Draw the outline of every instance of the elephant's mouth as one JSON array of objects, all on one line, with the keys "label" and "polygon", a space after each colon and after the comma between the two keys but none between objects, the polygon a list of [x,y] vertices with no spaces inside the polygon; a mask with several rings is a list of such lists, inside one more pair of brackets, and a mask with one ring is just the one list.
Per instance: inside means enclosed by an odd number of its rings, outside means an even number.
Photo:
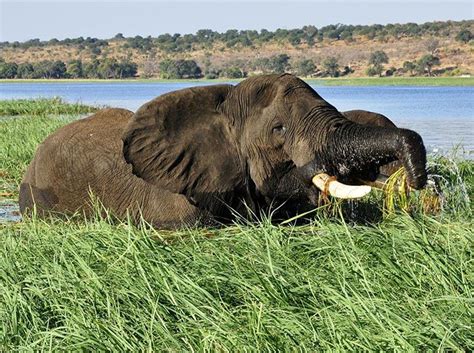
[{"label": "elephant's mouth", "polygon": [[360,180],[362,185],[351,185],[345,184],[325,173],[319,173],[312,178],[312,182],[319,190],[336,198],[347,199],[355,199],[363,197],[370,193],[373,187],[382,189],[385,185],[387,178],[386,176],[379,174],[375,181],[370,181]]}]

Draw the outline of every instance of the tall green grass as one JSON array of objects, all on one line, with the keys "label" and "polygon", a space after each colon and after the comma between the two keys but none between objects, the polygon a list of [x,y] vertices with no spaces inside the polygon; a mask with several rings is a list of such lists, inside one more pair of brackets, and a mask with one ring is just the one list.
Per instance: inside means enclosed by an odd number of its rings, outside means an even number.
[{"label": "tall green grass", "polygon": [[[474,347],[473,306],[474,281],[472,199],[474,183],[473,163],[438,157],[429,161],[443,195],[443,208],[441,214],[431,216],[418,212],[407,213],[402,210],[368,224],[348,219],[341,208],[334,207],[335,212],[316,212],[311,222],[301,226],[276,224],[264,217],[258,222],[239,222],[232,226],[216,229],[195,228],[172,232],[152,229],[146,223],[136,226],[111,219],[98,210],[96,217],[85,221],[69,219],[27,219],[21,222],[0,225],[0,351],[46,350],[213,351],[363,351],[470,351]],[[14,192],[36,147],[48,134],[75,117],[38,116],[0,119],[0,191]],[[351,206],[356,210],[381,208],[383,194],[374,194],[367,202]]]},{"label": "tall green grass", "polygon": [[317,220],[305,227],[277,226],[268,223],[235,226],[218,230],[193,230],[171,233],[100,220],[79,223],[32,220],[2,229],[0,248],[0,290],[1,344],[4,350],[76,350],[261,351],[314,350],[442,351],[446,349],[465,352],[474,345],[472,330],[472,283],[474,271],[472,257],[472,222],[452,222],[445,224],[428,217],[417,219],[401,216],[374,227],[349,226],[340,221]]},{"label": "tall green grass", "polygon": [[54,98],[20,99],[6,100],[0,100],[0,116],[7,116],[24,115],[35,116],[49,114],[53,115],[70,114],[74,115],[90,113],[96,111],[96,107],[89,106],[78,103],[67,103],[59,97]]}]

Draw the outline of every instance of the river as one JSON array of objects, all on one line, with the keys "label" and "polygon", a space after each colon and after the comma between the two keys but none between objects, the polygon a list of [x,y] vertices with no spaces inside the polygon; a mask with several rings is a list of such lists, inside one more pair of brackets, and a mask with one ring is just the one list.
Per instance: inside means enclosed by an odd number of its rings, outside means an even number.
[{"label": "river", "polygon": [[[398,126],[413,129],[421,135],[429,152],[446,152],[457,146],[462,146],[466,155],[471,158],[474,153],[474,87],[365,86],[361,87],[347,86],[312,86],[316,91],[325,99],[342,111],[354,109],[362,109],[374,111],[384,114],[395,122]],[[208,82],[204,83],[186,82],[181,83],[143,82],[112,82],[68,83],[63,82],[29,83],[0,83],[0,99],[47,97],[59,96],[70,102],[78,102],[104,106],[119,107],[135,110],[144,103],[161,94],[187,87],[212,84]]]}]

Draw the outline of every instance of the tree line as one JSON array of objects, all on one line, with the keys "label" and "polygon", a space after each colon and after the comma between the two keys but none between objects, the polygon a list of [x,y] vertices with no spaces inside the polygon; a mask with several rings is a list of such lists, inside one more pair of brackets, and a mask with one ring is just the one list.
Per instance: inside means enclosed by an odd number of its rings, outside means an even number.
[{"label": "tree line", "polygon": [[127,60],[119,61],[112,58],[101,59],[103,60],[94,59],[90,62],[84,63],[80,60],[70,60],[67,64],[59,60],[54,61],[46,60],[33,63],[28,62],[19,64],[12,62],[7,62],[0,58],[0,79],[7,79],[19,78],[24,79],[52,79],[71,78],[75,79],[80,78],[116,79],[133,77],[137,75],[137,64]]},{"label": "tree line", "polygon": [[108,46],[110,41],[121,41],[123,48],[133,48],[143,52],[148,52],[154,49],[159,49],[167,53],[192,51],[197,48],[210,48],[217,43],[222,43],[229,48],[240,46],[249,47],[273,41],[290,44],[294,46],[305,44],[312,46],[324,40],[337,40],[352,41],[357,37],[364,37],[370,40],[382,40],[390,38],[417,37],[428,35],[437,37],[452,36],[460,42],[469,43],[474,37],[471,29],[474,24],[474,20],[460,21],[428,22],[421,24],[412,23],[400,24],[348,25],[340,24],[330,25],[318,28],[312,25],[304,26],[298,29],[278,29],[274,31],[263,29],[259,31],[253,30],[242,30],[230,29],[224,32],[219,32],[208,29],[202,29],[193,34],[162,34],[155,37],[150,36],[144,37],[138,35],[133,37],[125,37],[121,32],[111,39],[103,40],[89,37],[85,38],[81,37],[72,39],[68,38],[61,40],[54,38],[48,41],[42,41],[38,39],[33,39],[23,42],[1,42],[0,47],[22,48],[39,47],[58,45],[74,46],[80,49],[89,49],[94,55],[99,55],[104,48]]},{"label": "tree line", "polygon": [[[350,66],[341,67],[337,57],[328,57],[317,65],[312,58],[303,58],[292,62],[290,56],[286,54],[278,54],[272,56],[260,58],[247,62],[238,62],[228,63],[219,68],[211,65],[210,61],[204,63],[203,68],[194,60],[174,59],[165,59],[156,63],[150,67],[145,66],[142,77],[159,77],[163,79],[196,79],[204,77],[208,79],[225,78],[245,78],[250,73],[280,74],[286,72],[290,72],[302,77],[341,77],[355,72]],[[0,59],[0,79],[32,79],[41,78],[48,79],[71,78],[86,78],[113,79],[128,78],[137,76],[137,64],[127,60],[119,61],[115,59],[106,58],[101,60],[97,59],[84,63],[80,60],[72,60],[66,64],[61,61],[41,61],[37,63],[22,63],[18,64]],[[427,45],[432,52],[424,55],[416,61],[405,61],[402,67],[398,68],[392,66],[387,69],[384,65],[389,63],[389,57],[384,51],[380,50],[372,52],[368,61],[369,65],[366,74],[370,76],[415,75],[427,75],[432,76],[434,66],[440,65],[440,59],[435,54],[437,46],[437,40]]]}]

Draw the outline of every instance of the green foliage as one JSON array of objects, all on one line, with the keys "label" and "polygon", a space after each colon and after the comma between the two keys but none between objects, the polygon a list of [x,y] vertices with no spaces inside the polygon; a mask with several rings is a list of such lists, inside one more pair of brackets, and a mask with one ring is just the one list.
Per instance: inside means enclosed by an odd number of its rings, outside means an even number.
[{"label": "green foliage", "polygon": [[331,77],[338,77],[340,74],[338,60],[336,57],[327,57],[322,63],[322,65],[325,71],[326,75],[328,75]]},{"label": "green foliage", "polygon": [[474,77],[386,77],[382,79],[375,77],[359,77],[353,78],[342,78],[334,79],[328,78],[308,79],[307,82],[315,85],[330,86],[459,86],[470,87],[474,86]]},{"label": "green foliage", "polygon": [[137,65],[129,61],[118,62],[116,59],[108,59],[108,58],[101,61],[97,67],[96,72],[99,78],[108,79],[119,79],[129,77],[134,77],[137,73]]},{"label": "green foliage", "polygon": [[412,76],[413,75],[415,70],[416,70],[417,64],[414,62],[409,61],[405,61],[403,64],[403,70],[406,72],[410,72]]},{"label": "green foliage", "polygon": [[5,60],[0,60],[0,79],[9,79],[13,78],[17,75],[17,71],[18,67],[16,63],[11,63],[3,61]]},{"label": "green foliage", "polygon": [[315,65],[313,60],[311,59],[303,59],[295,63],[294,68],[295,72],[298,76],[307,77],[308,77],[314,74],[316,70],[316,65]]},{"label": "green foliage", "polygon": [[30,63],[22,63],[18,65],[17,73],[16,77],[19,78],[26,79],[30,79],[34,78],[34,68],[32,64]]},{"label": "green foliage", "polygon": [[205,74],[205,78],[208,79],[216,79],[220,77],[221,71],[213,68],[209,68],[206,72]]},{"label": "green foliage", "polygon": [[469,29],[462,29],[456,36],[456,40],[465,43],[467,43],[473,39],[474,39],[474,36]]},{"label": "green foliage", "polygon": [[388,63],[389,59],[387,55],[384,51],[380,50],[374,52],[370,55],[369,62],[370,66],[368,68],[366,72],[369,76],[374,76],[376,75],[381,76],[384,69],[383,65],[381,64]]},{"label": "green foliage", "polygon": [[67,76],[71,78],[79,78],[83,77],[83,73],[82,62],[81,60],[73,60],[69,62],[67,66]]},{"label": "green foliage", "polygon": [[273,56],[270,59],[270,68],[273,73],[279,73],[277,74],[285,73],[290,67],[289,61],[290,57],[286,54],[281,54]]},{"label": "green foliage", "polygon": [[97,59],[93,59],[93,60],[89,62],[83,66],[83,73],[85,77],[90,78],[99,78],[99,74],[98,69],[100,63],[99,62]]},{"label": "green foliage", "polygon": [[372,65],[367,68],[366,73],[369,76],[381,76],[382,70],[383,72],[383,67],[380,65]]},{"label": "green foliage", "polygon": [[[45,60],[33,64],[29,63],[24,63],[17,65],[14,63],[7,63],[0,61],[0,78],[23,78],[36,79],[40,78],[45,79],[76,78],[101,78],[105,79],[112,78],[116,79],[134,77],[137,73],[137,65],[127,60],[119,62],[115,59],[106,58],[101,61],[94,59],[84,65],[81,60],[72,60],[67,65],[61,61],[51,61]],[[7,68],[15,67],[15,70],[5,71],[4,77],[2,77],[2,65]]]},{"label": "green foliage", "polygon": [[[340,40],[351,41],[358,37],[363,36],[369,39],[385,39],[390,37],[397,39],[404,37],[418,37],[423,35],[436,36],[443,36],[456,35],[457,40],[467,42],[472,39],[471,28],[474,20],[461,21],[429,22],[422,24],[410,23],[402,24],[346,25],[342,24],[330,25],[319,28],[312,26],[305,26],[300,29],[278,29],[274,31],[263,29],[259,32],[254,30],[244,30],[230,29],[224,32],[219,32],[208,29],[200,29],[194,34],[162,34],[156,37],[146,37],[138,36],[126,38],[120,32],[111,40],[122,41],[124,48],[133,48],[147,54],[157,48],[169,53],[185,52],[195,49],[209,48],[216,44],[223,44],[228,48],[253,46],[271,41],[290,44],[296,46],[305,43],[311,46],[314,42],[324,40]],[[82,50],[86,49],[97,53],[108,46],[108,41],[89,37],[81,37],[72,39],[41,41],[37,38],[23,42],[0,42],[0,47],[7,47],[27,49],[34,47],[43,47],[47,45],[59,45],[74,46]]]},{"label": "green foliage", "polygon": [[168,79],[196,78],[202,77],[202,73],[201,69],[194,60],[177,60],[167,59],[160,62],[160,74],[161,78]]},{"label": "green foliage", "polygon": [[369,60],[369,64],[376,66],[377,65],[381,65],[385,63],[388,63],[389,59],[387,55],[384,51],[380,50],[373,52],[370,56]]},{"label": "green foliage", "polygon": [[263,72],[264,73],[278,73],[280,74],[286,72],[290,69],[290,65],[289,61],[290,57],[286,54],[280,54],[269,57],[256,59],[254,63],[254,68]]},{"label": "green foliage", "polygon": [[246,73],[242,71],[239,67],[233,66],[230,67],[225,69],[222,73],[225,77],[230,78],[244,78],[246,75]]},{"label": "green foliage", "polygon": [[418,62],[418,65],[420,73],[425,73],[423,72],[427,71],[429,76],[432,76],[432,67],[435,66],[440,65],[440,60],[438,57],[434,56],[431,54],[426,54],[428,55],[424,55]]},{"label": "green foliage", "polygon": [[51,61],[45,60],[33,64],[34,72],[34,78],[54,79],[65,78],[66,76],[66,66],[63,62],[58,60],[56,61]]}]

